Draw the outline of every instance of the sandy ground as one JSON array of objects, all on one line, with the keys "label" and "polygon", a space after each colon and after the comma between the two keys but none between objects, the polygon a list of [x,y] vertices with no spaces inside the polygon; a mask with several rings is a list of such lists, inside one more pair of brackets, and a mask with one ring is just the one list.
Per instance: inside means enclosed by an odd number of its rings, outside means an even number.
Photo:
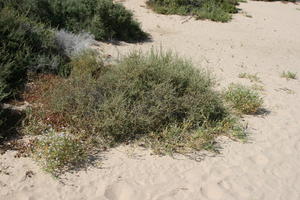
[{"label": "sandy ground", "polygon": [[[200,162],[185,158],[180,158],[161,157],[150,155],[149,151],[126,147],[120,147],[104,154],[99,160],[99,167],[93,167],[71,174],[66,174],[61,181],[52,178],[44,172],[29,158],[14,158],[15,152],[11,151],[0,156],[0,200],[38,200],[42,199],[93,200],[232,200],[300,200],[300,80],[300,4],[282,3],[251,2],[241,4],[243,13],[236,14],[230,23],[216,23],[208,21],[196,21],[187,17],[158,15],[145,8],[144,0],[128,0],[123,2],[126,7],[132,10],[144,29],[152,35],[154,41],[141,44],[130,44],[122,43],[118,46],[104,45],[105,50],[114,56],[121,55],[135,48],[145,50],[151,47],[167,49],[171,49],[179,54],[191,59],[196,65],[210,70],[214,72],[221,88],[233,82],[254,85],[248,80],[237,78],[240,72],[257,73],[263,83],[257,83],[265,88],[262,94],[265,100],[264,107],[270,112],[265,115],[244,117],[249,125],[249,142],[245,144],[228,140],[222,138],[222,153],[213,157],[207,156]],[[285,70],[298,72],[298,80],[287,80],[279,76]]]}]

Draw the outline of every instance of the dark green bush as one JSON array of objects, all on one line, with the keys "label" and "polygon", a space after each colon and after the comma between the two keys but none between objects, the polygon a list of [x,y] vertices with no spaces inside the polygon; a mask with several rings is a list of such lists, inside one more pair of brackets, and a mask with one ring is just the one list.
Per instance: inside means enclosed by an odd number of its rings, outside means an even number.
[{"label": "dark green bush", "polygon": [[33,22],[27,18],[20,15],[10,8],[4,8],[0,10],[0,83],[2,86],[3,93],[7,93],[9,97],[15,96],[17,93],[23,86],[27,78],[27,70],[38,72],[53,72],[57,73],[63,71],[65,61],[66,63],[67,58],[61,55],[61,50],[56,44],[53,31],[46,29],[43,25]]},{"label": "dark green bush", "polygon": [[121,4],[115,3],[111,0],[21,0],[17,2],[13,0],[6,0],[10,6],[15,8],[21,13],[26,14],[29,18],[49,25],[54,28],[63,29],[71,32],[78,33],[84,31],[92,33],[96,39],[101,40],[115,39],[127,41],[139,41],[147,38],[147,34],[142,31],[138,23],[133,18],[133,14],[124,8]]},{"label": "dark green bush", "polygon": [[148,0],[147,5],[155,11],[162,14],[170,14],[189,15],[193,15],[199,19],[210,19],[214,21],[218,21],[225,22],[231,20],[231,13],[235,13],[238,11],[236,7],[238,4],[238,0]]},{"label": "dark green bush", "polygon": [[189,129],[196,129],[205,125],[221,121],[228,116],[228,114],[218,94],[212,90],[213,83],[207,74],[198,70],[194,69],[190,63],[170,54],[158,53],[153,52],[147,55],[143,55],[139,53],[132,53],[115,66],[104,66],[103,63],[92,54],[88,53],[72,61],[73,70],[70,78],[63,83],[56,90],[51,91],[47,99],[50,98],[50,110],[59,113],[64,113],[64,118],[68,123],[70,127],[76,127],[77,132],[82,132],[99,137],[103,138],[112,144],[139,138],[152,132],[157,133],[172,125],[176,125],[180,126],[185,123],[190,123]]}]

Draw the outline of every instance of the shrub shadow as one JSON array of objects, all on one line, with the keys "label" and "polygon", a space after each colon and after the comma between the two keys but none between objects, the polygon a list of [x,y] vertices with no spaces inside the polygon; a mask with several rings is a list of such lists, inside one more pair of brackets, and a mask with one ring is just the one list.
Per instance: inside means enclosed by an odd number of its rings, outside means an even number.
[{"label": "shrub shadow", "polygon": [[141,44],[154,42],[153,41],[152,35],[151,37],[149,33],[149,36],[143,40],[139,40],[135,41],[134,40],[128,41],[124,41],[112,39],[110,40],[100,41],[107,44],[110,44],[118,46],[122,46],[122,42],[124,42],[130,44]]},{"label": "shrub shadow", "polygon": [[255,116],[259,116],[263,117],[268,115],[272,112],[271,111],[265,108],[259,108],[256,113],[252,114]]}]

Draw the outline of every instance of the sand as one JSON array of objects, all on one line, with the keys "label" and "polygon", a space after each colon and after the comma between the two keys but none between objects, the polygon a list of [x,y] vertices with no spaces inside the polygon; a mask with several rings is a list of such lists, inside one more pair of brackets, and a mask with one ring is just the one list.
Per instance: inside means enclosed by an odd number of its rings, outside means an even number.
[{"label": "sand", "polygon": [[[249,80],[238,78],[238,74],[244,72],[256,74],[260,77],[264,91],[260,91],[265,99],[264,108],[268,111],[264,115],[250,116],[245,116],[244,120],[248,123],[249,141],[245,144],[224,138],[220,138],[222,149],[220,154],[215,156],[205,156],[203,160],[197,161],[182,157],[173,158],[166,156],[162,157],[151,155],[148,150],[126,146],[114,149],[101,155],[97,161],[98,166],[91,166],[84,170],[63,176],[62,180],[58,180],[45,173],[29,158],[14,158],[16,152],[10,151],[0,156],[0,200],[39,200],[43,199],[66,200],[187,200],[300,200],[300,64],[300,4],[273,2],[250,2],[239,5],[243,12],[235,15],[231,23],[217,23],[209,21],[197,21],[188,17],[159,15],[145,8],[145,3],[141,0],[127,0],[122,2],[127,8],[131,9],[146,31],[152,34],[152,41],[140,44],[132,44],[122,43],[118,45],[102,44],[106,52],[114,56],[125,54],[133,49],[140,49],[145,52],[149,47],[171,49],[181,55],[192,59],[195,65],[213,71],[220,84],[217,88],[223,88],[232,83],[241,83],[249,85],[254,85]],[[287,80],[279,76],[284,70],[298,73],[298,80]]]}]

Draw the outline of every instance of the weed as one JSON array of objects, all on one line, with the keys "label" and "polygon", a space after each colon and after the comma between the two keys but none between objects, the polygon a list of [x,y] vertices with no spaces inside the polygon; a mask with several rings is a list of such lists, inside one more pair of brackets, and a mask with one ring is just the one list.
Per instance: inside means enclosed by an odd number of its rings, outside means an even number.
[{"label": "weed", "polygon": [[252,82],[256,82],[261,83],[261,81],[257,74],[242,73],[241,73],[237,76],[240,78],[244,78],[248,79]]},{"label": "weed", "polygon": [[293,72],[287,71],[288,72],[283,71],[281,75],[282,78],[286,78],[287,80],[292,79],[297,79],[297,74]]},{"label": "weed", "polygon": [[34,156],[39,162],[47,172],[57,175],[66,170],[71,169],[75,166],[83,163],[87,158],[86,151],[83,144],[77,139],[72,136],[65,133],[57,133],[51,129],[50,131],[37,138],[34,144],[34,148],[32,150]]},{"label": "weed", "polygon": [[265,91],[264,86],[258,84],[254,84],[250,87],[254,90],[260,91],[264,91],[264,89]]},{"label": "weed", "polygon": [[256,113],[263,103],[262,99],[257,92],[253,91],[249,88],[245,86],[237,84],[231,84],[225,92],[225,98],[230,104],[233,108],[242,113],[247,114],[252,114]]},{"label": "weed", "polygon": [[166,128],[162,131],[158,133],[152,133],[142,138],[139,142],[146,146],[151,148],[156,154],[169,155],[173,155],[174,153],[187,154],[191,153],[195,151],[206,150],[214,152],[218,152],[218,148],[216,145],[215,138],[221,135],[225,135],[234,139],[237,139],[241,141],[246,141],[246,134],[244,126],[240,124],[238,119],[231,116],[229,116],[220,121],[214,124],[204,124],[203,126],[196,129],[191,129],[191,124],[188,122],[183,123],[181,126],[176,125],[172,125]]}]

